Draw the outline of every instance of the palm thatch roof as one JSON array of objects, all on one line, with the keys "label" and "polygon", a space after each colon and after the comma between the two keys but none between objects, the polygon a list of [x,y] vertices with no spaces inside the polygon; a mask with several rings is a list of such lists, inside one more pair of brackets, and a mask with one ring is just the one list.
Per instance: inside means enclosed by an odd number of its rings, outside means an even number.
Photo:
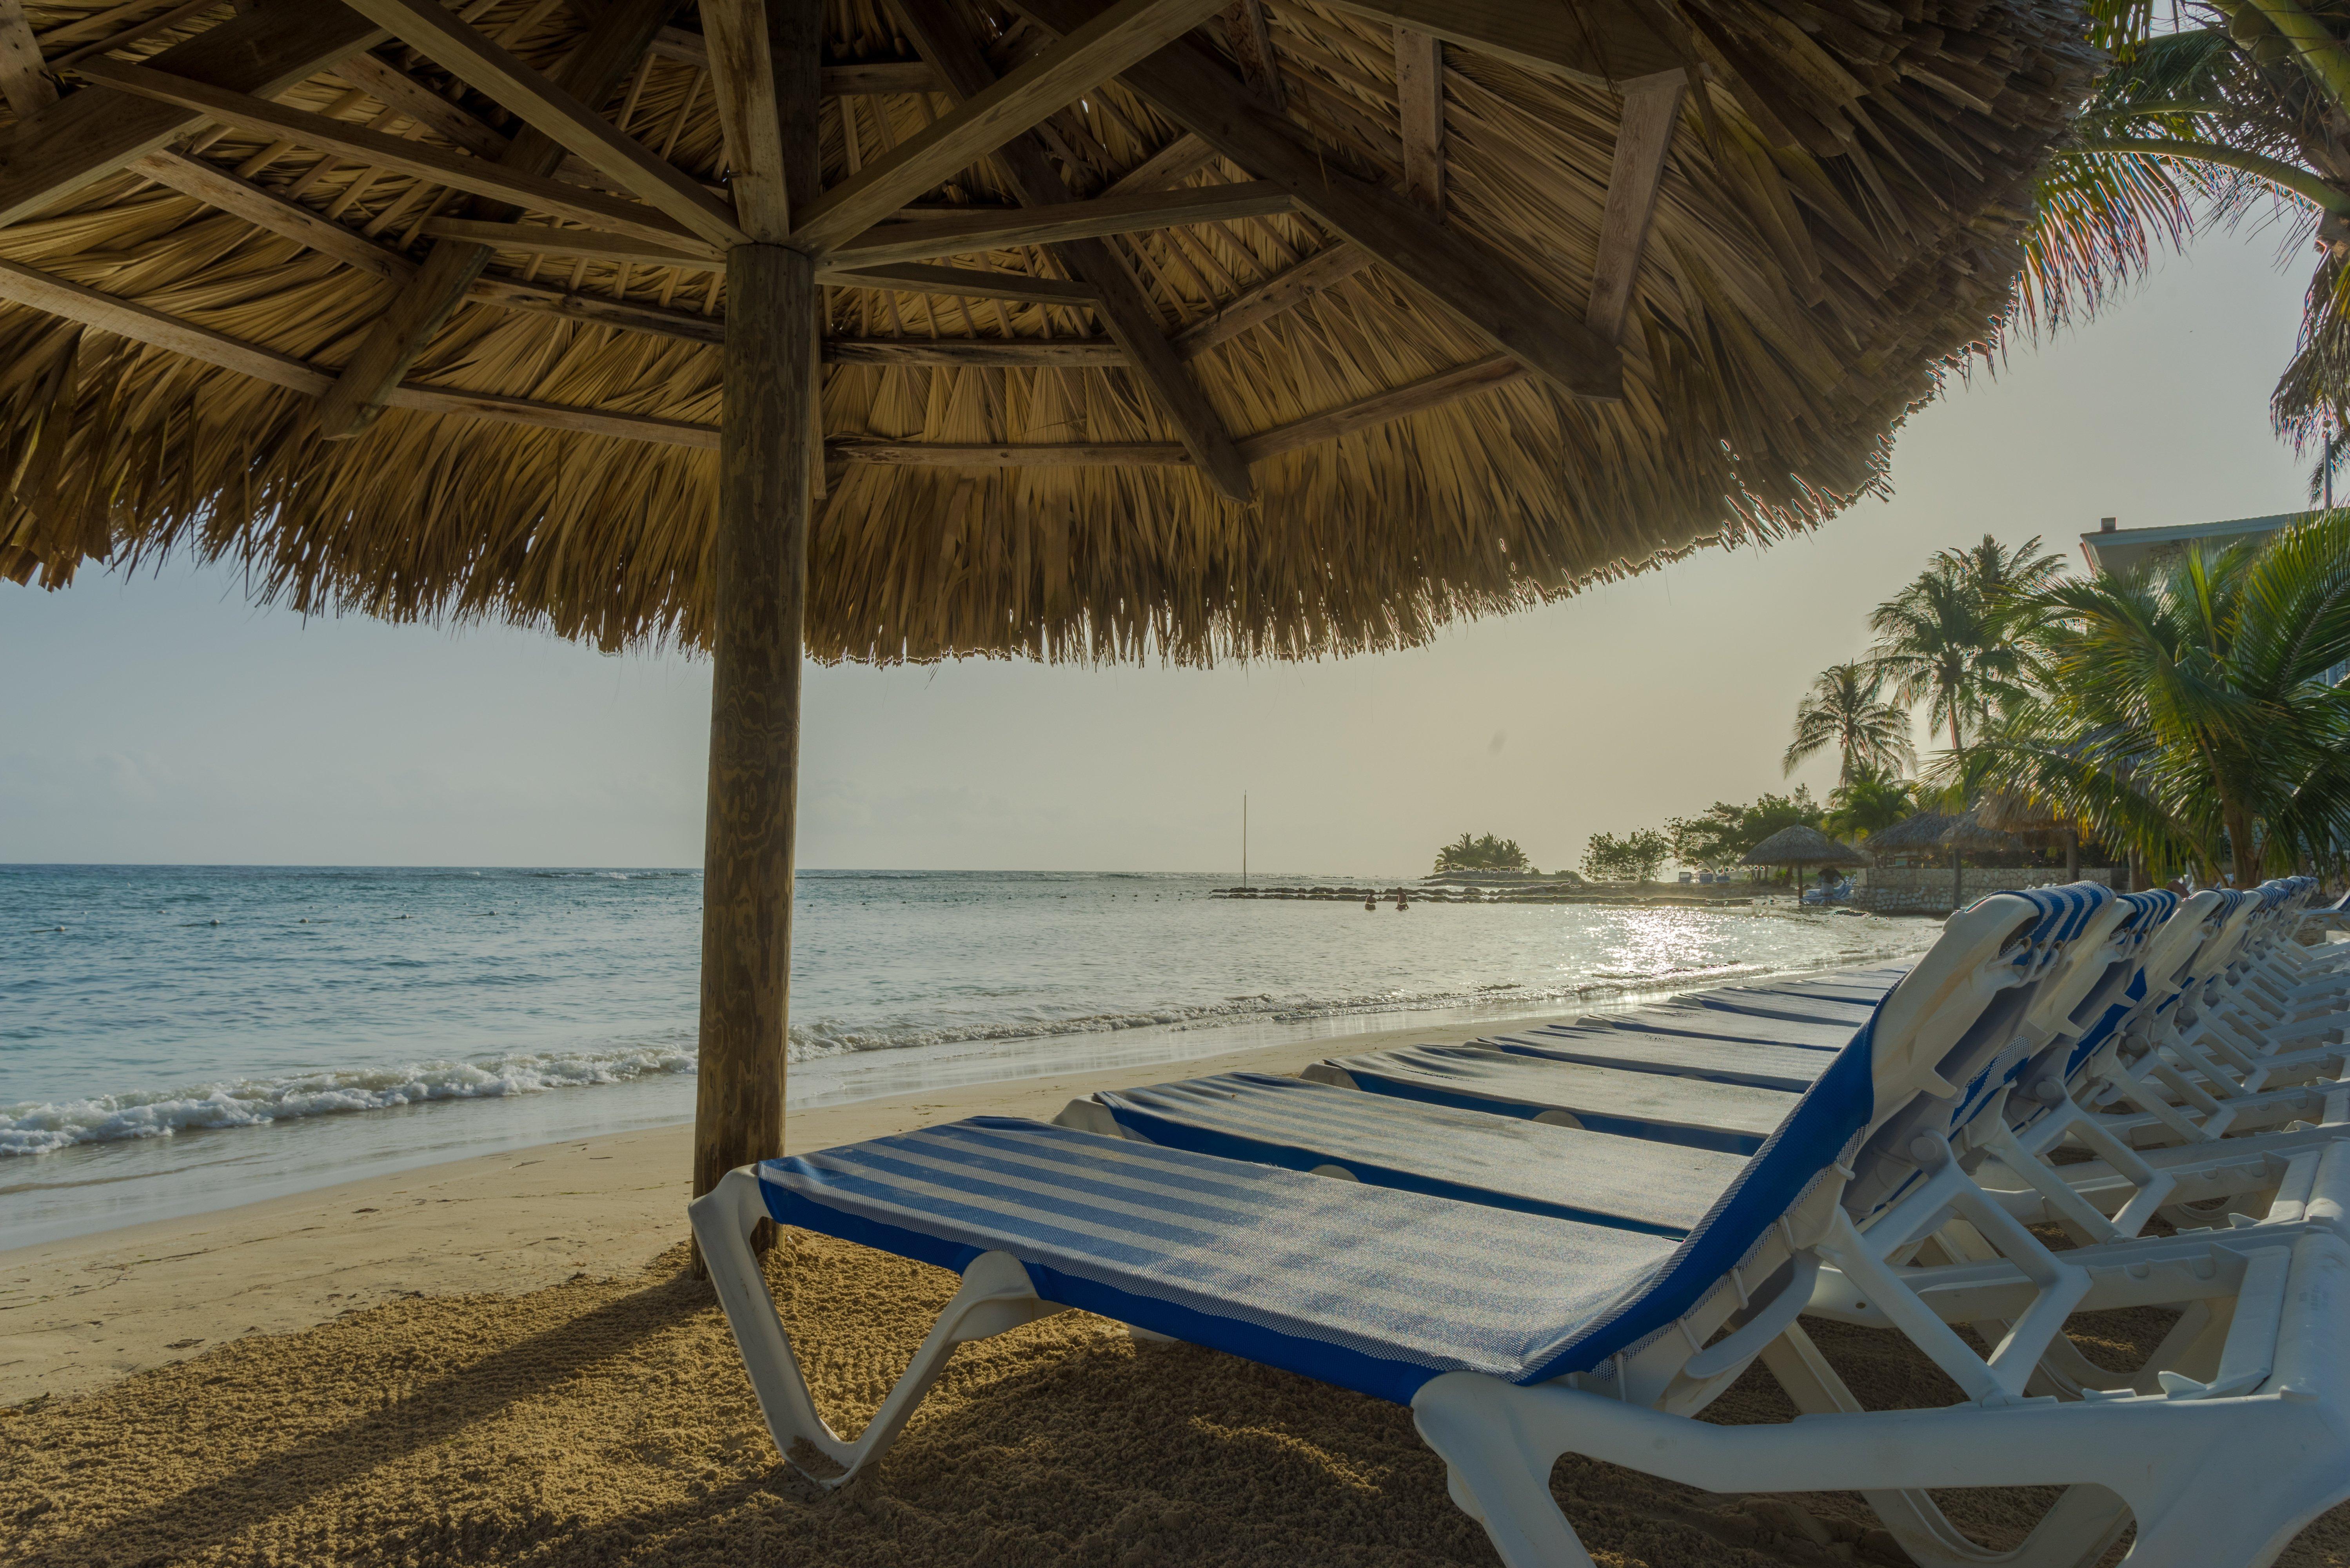
[{"label": "palm thatch roof", "polygon": [[1977,804],[1973,814],[1979,825],[1992,831],[2009,834],[2026,839],[2049,839],[2074,826],[2069,819],[2062,818],[2044,802],[2006,791],[1988,791]]},{"label": "palm thatch roof", "polygon": [[2024,847],[2021,839],[1981,824],[1979,809],[1961,814],[1922,812],[1869,836],[1866,841],[1869,850],[1879,857],[1925,855],[1956,846],[1962,854],[2012,853]]},{"label": "palm thatch roof", "polygon": [[1800,824],[1788,826],[1767,836],[1743,857],[1742,864],[1763,866],[1824,866],[1846,868],[1866,867],[1875,864],[1874,856],[1831,838],[1814,826]]},{"label": "palm thatch roof", "polygon": [[[1572,17],[1417,0],[1242,0],[1217,21],[1201,0],[824,0],[818,37],[773,40],[775,70],[823,70],[815,122],[784,128],[794,244],[817,254],[823,291],[822,500],[811,539],[807,648],[817,658],[1309,656],[1416,644],[1450,618],[1524,606],[1711,543],[1761,543],[1816,523],[1880,477],[1888,431],[2007,311],[2035,169],[2097,67],[2071,5],[2023,0],[1591,0]],[[511,618],[609,647],[709,638],[727,248],[786,193],[730,174],[730,140],[772,134],[733,113],[747,53],[702,23],[746,9],[610,0],[260,0],[247,5],[26,0],[0,7],[0,575],[58,586],[88,560],[128,568],[173,554],[238,563],[260,595],[301,610]],[[998,76],[1026,112],[989,120],[978,94]]]}]

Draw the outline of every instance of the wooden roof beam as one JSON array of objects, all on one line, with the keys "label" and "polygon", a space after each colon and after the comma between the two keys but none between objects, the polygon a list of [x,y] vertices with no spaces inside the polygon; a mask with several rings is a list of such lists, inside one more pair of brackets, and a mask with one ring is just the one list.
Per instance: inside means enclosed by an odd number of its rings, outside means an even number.
[{"label": "wooden roof beam", "polygon": [[[259,379],[311,397],[322,396],[334,382],[331,373],[300,359],[205,328],[144,306],[9,262],[0,261],[0,297],[172,353]],[[391,397],[393,406],[431,412],[458,414],[534,427],[714,451],[719,432],[708,426],[522,399],[404,384]]]},{"label": "wooden roof beam", "polygon": [[822,360],[830,364],[915,365],[968,368],[1124,368],[1128,361],[1118,344],[1107,340],[993,339],[889,339],[831,338],[822,342]]},{"label": "wooden roof beam", "polygon": [[415,275],[416,264],[406,256],[274,192],[202,160],[168,149],[148,155],[128,166],[141,176],[341,262],[390,281],[403,283]]},{"label": "wooden roof beam", "polygon": [[363,161],[369,164],[617,233],[690,248],[697,246],[696,235],[651,206],[525,171],[513,163],[470,157],[301,109],[220,88],[149,67],[95,58],[77,68],[83,74],[120,92],[195,110],[201,117]]},{"label": "wooden roof beam", "polygon": [[[319,408],[320,431],[329,441],[356,436],[372,424],[407,374],[473,289],[494,253],[485,245],[437,239],[421,271],[372,324]],[[669,7],[669,0],[619,0],[603,10],[561,67],[562,84],[588,102],[601,101],[637,67]],[[551,182],[567,151],[548,133],[528,125],[494,158],[477,159],[512,175]]]},{"label": "wooden roof beam", "polygon": [[671,266],[700,273],[721,272],[724,266],[723,255],[709,250],[695,251],[648,242],[605,231],[558,227],[544,223],[484,219],[432,218],[426,221],[420,231],[428,238],[473,244],[498,251],[512,251],[651,266]]},{"label": "wooden roof beam", "polygon": [[1444,211],[1443,43],[1432,35],[1399,26],[1394,35],[1405,192],[1440,216]]},{"label": "wooden roof beam", "polygon": [[57,100],[57,87],[45,73],[42,51],[24,12],[22,0],[0,0],[0,92],[19,121],[28,119]]},{"label": "wooden roof beam", "polygon": [[[1212,488],[1228,500],[1246,504],[1254,495],[1249,471],[1222,420],[1166,341],[1163,321],[1120,256],[1098,237],[1064,242],[1054,248],[1062,269],[1097,291],[1096,318],[1128,357],[1131,372],[1175,429],[1181,446]],[[964,14],[941,0],[894,0],[894,9],[924,56],[937,67],[956,92],[967,98],[986,88],[995,74]],[[1046,206],[1068,201],[1069,188],[1032,135],[1012,140],[997,151],[997,161],[1023,205]]]},{"label": "wooden roof beam", "polygon": [[[1505,356],[1496,357],[1435,374],[1395,389],[1243,439],[1242,446],[1252,464],[1527,379],[1531,373]],[[848,462],[905,466],[981,467],[1064,466],[1180,466],[1190,462],[1184,449],[1173,443],[972,443],[903,442],[845,440],[829,443],[833,454]]]},{"label": "wooden roof beam", "polygon": [[1091,308],[1099,299],[1099,291],[1089,284],[972,268],[903,264],[860,268],[819,265],[818,281],[836,286],[882,288],[900,292],[958,296],[1085,308]]},{"label": "wooden roof beam", "polygon": [[1627,84],[1586,322],[1609,342],[1620,342],[1687,85],[1685,76],[1675,72]]},{"label": "wooden roof beam", "polygon": [[1326,0],[1334,9],[1424,34],[1453,45],[1491,55],[1541,75],[1569,78],[1589,84],[1616,83],[1687,67],[1689,60],[1637,10],[1621,0],[1589,0],[1576,5],[1529,4],[1524,0]]},{"label": "wooden roof beam", "polygon": [[1285,107],[1277,58],[1271,39],[1261,0],[1232,0],[1222,15],[1222,25],[1228,44],[1240,68],[1242,78],[1269,109],[1280,113]]},{"label": "wooden roof beam", "polygon": [[389,107],[397,109],[473,154],[486,158],[501,157],[510,145],[510,139],[431,88],[374,55],[362,52],[338,65],[335,74]]},{"label": "wooden roof beam", "polygon": [[837,266],[863,268],[893,262],[910,262],[1021,245],[1044,244],[1286,213],[1297,203],[1290,192],[1273,182],[1257,182],[1101,198],[879,225],[831,251],[830,259]]},{"label": "wooden roof beam", "polygon": [[785,185],[784,132],[776,89],[777,71],[770,41],[765,0],[702,0],[701,6],[713,95],[730,168],[730,185],[738,221],[751,240],[764,244],[783,244],[791,237],[792,205]]},{"label": "wooden roof beam", "polygon": [[1186,131],[1143,162],[1105,188],[1100,194],[1119,194],[1136,191],[1163,189],[1177,185],[1219,161],[1220,154],[1198,138]]},{"label": "wooden roof beam", "polygon": [[[32,216],[175,140],[205,117],[182,106],[98,88],[71,94],[17,125],[0,152],[0,226]],[[160,71],[236,93],[269,97],[372,47],[386,36],[379,27],[333,0],[261,0],[247,10],[151,57],[150,64]]]},{"label": "wooden roof beam", "polygon": [[1373,264],[1370,254],[1343,241],[1315,253],[1221,306],[1215,315],[1201,319],[1176,335],[1171,343],[1179,355],[1188,359],[1304,304],[1321,292],[1351,277]]},{"label": "wooden roof beam", "polygon": [[673,217],[706,242],[723,248],[746,239],[734,213],[688,175],[621,131],[563,86],[512,55],[434,0],[348,0],[350,8],[369,18],[605,174],[626,191]]},{"label": "wooden roof beam", "polygon": [[[928,62],[888,60],[842,63],[821,67],[819,84],[820,96],[830,98],[871,95],[892,95],[945,91],[945,83]],[[667,26],[657,34],[650,52],[656,56],[709,70],[711,65],[710,40],[702,34]]]},{"label": "wooden roof beam", "polygon": [[[1160,112],[1210,142],[1232,161],[1293,195],[1299,208],[1423,292],[1467,328],[1571,395],[1605,400],[1621,398],[1622,360],[1618,349],[1564,310],[1507,263],[1440,223],[1421,207],[1342,171],[1296,138],[1294,126],[1265,112],[1243,83],[1203,52],[1177,46],[1162,49],[1120,78]],[[1014,0],[1021,11],[1055,33],[1080,25],[1095,9],[1090,0]]]},{"label": "wooden roof beam", "polygon": [[1114,0],[1107,7],[1014,70],[971,95],[943,117],[822,195],[795,224],[795,244],[819,254],[882,221],[900,206],[1027,130],[1078,97],[1190,30],[1219,7],[1219,0]]}]

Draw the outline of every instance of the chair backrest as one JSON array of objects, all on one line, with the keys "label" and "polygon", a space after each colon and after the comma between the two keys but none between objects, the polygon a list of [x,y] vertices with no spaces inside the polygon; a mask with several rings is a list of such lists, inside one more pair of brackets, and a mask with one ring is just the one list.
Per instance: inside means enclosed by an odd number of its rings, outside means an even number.
[{"label": "chair backrest", "polygon": [[2097,921],[2115,896],[2099,885],[2075,885],[1987,897],[1950,918],[1939,940],[1888,993],[1656,1274],[1609,1313],[1544,1347],[1527,1383],[1590,1369],[1618,1353],[1634,1350],[1677,1322],[1724,1277],[1751,1259],[1782,1220],[1831,1188],[1850,1209],[1855,1189],[1864,1179],[1882,1195],[1866,1199],[1872,1206],[1888,1199],[1916,1173],[1902,1138],[1894,1140],[1899,1168],[1876,1151],[1886,1132],[1929,1103],[1947,1122],[1966,1102],[1981,1110],[2008,1035],[2038,985],[2062,971],[2072,945]]},{"label": "chair backrest", "polygon": [[2086,1065],[2099,1047],[2164,998],[2175,997],[2185,965],[2205,939],[2205,910],[2217,902],[2202,893],[2185,900],[2166,888],[2119,896],[2128,914],[2112,934],[2112,959],[2074,1009],[2067,1035],[2024,1071],[2026,1080],[2052,1073],[2067,1083]]}]

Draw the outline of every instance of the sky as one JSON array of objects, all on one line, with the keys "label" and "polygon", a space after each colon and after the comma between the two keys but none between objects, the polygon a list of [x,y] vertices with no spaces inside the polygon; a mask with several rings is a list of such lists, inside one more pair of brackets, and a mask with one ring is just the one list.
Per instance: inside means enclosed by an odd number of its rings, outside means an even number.
[{"label": "sky", "polygon": [[[1779,764],[1797,701],[1819,670],[1863,651],[1866,614],[1943,546],[2039,535],[2068,556],[2106,514],[2131,528],[2275,513],[2301,506],[2306,465],[2269,431],[2266,395],[2291,351],[2308,263],[2267,234],[2205,238],[2093,324],[1952,387],[1898,432],[1889,500],[1863,502],[1814,534],[1762,550],[1706,551],[1666,569],[1520,615],[1457,626],[1421,649],[1311,665],[1076,670],[986,660],[925,668],[811,667],[806,673],[798,858],[804,867],[1238,872],[1245,792],[1253,873],[1401,876],[1424,871],[1437,846],[1464,831],[1513,837],[1542,868],[1575,865],[1593,832],[1624,832],[1802,781],[1825,794],[1835,764],[1823,757],[1783,781]],[[234,574],[174,566],[133,580],[97,572],[57,594],[0,583],[0,862],[679,867],[701,861],[709,665],[677,654],[607,656],[534,633],[301,618],[249,605]]]}]

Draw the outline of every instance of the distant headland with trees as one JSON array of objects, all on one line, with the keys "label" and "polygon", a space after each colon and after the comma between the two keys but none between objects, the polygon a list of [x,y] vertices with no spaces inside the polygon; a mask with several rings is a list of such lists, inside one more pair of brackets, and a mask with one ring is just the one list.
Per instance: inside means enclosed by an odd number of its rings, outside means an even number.
[{"label": "distant headland with trees", "polygon": [[[2350,509],[2317,514],[2263,540],[2158,556],[2126,574],[2072,575],[2037,536],[2010,549],[1987,535],[1977,546],[1939,550],[1918,576],[1868,615],[1869,645],[1858,657],[1824,670],[1797,704],[1783,774],[1833,751],[1838,780],[1824,802],[1804,786],[1627,832],[1590,835],[1581,872],[1593,881],[1649,883],[1673,863],[1691,872],[1729,873],[1782,829],[1806,826],[1861,850],[1940,865],[2116,867],[2115,883],[2147,887],[2184,875],[2206,885],[2297,871],[2341,877],[2350,860]],[[1466,835],[1439,851],[1435,871],[1534,871],[1513,840]],[[1946,745],[1920,758],[1912,741],[1913,715]],[[1756,867],[1746,874],[1801,877],[1801,868]]]}]

